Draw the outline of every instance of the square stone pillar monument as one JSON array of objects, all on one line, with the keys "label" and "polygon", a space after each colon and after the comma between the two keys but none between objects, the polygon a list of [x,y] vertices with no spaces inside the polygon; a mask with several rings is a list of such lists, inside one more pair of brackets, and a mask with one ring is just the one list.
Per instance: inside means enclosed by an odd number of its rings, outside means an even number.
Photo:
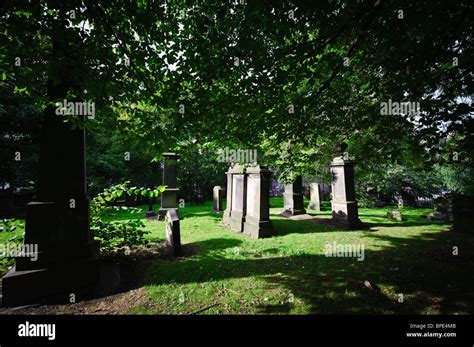
[{"label": "square stone pillar monument", "polygon": [[263,167],[258,166],[252,167],[246,169],[247,177],[247,193],[246,214],[243,233],[256,238],[271,237],[273,230],[272,224],[269,218],[269,196],[271,181],[271,172]]},{"label": "square stone pillar monument", "polygon": [[61,116],[56,116],[53,108],[49,107],[45,112],[40,145],[39,172],[35,198],[27,206],[24,244],[25,250],[31,251],[16,259],[16,265],[2,278],[2,306],[15,306],[33,303],[46,302],[52,297],[59,302],[68,302],[72,294],[78,302],[83,296],[91,293],[100,276],[99,259],[99,245],[95,242],[89,227],[89,199],[86,192],[85,159],[85,132],[83,128],[72,129],[70,123],[65,123]]},{"label": "square stone pillar monument", "polygon": [[179,158],[181,156],[175,153],[167,152],[162,154],[163,158],[163,181],[162,185],[166,185],[166,189],[161,194],[161,204],[160,208],[158,212],[158,219],[163,220],[165,217],[169,209],[178,209],[177,198],[179,192],[179,188],[177,186],[177,161]]},{"label": "square stone pillar monument", "polygon": [[285,185],[284,198],[284,209],[282,213],[283,215],[290,216],[305,214],[306,212],[304,208],[304,199],[303,192],[302,177],[298,176],[293,183],[287,184]]},{"label": "square stone pillar monument", "polygon": [[355,193],[354,168],[354,162],[350,160],[346,160],[343,156],[337,157],[332,161],[330,168],[332,177],[332,222],[336,225],[348,229],[354,229],[360,227],[362,224],[358,216],[358,208]]}]

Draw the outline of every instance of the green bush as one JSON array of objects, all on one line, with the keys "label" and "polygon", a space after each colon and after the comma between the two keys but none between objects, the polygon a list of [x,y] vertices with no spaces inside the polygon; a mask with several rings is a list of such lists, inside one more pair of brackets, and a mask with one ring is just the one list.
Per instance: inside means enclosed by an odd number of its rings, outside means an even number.
[{"label": "green bush", "polygon": [[127,247],[131,247],[146,244],[146,239],[143,237],[149,232],[143,229],[145,224],[139,220],[130,220],[123,222],[106,222],[99,220],[94,222],[91,228],[94,233],[95,238],[100,242],[101,251],[107,252],[116,249]]},{"label": "green bush", "polygon": [[[120,248],[137,246],[146,244],[145,234],[150,233],[143,229],[145,225],[139,220],[131,220],[120,222],[112,222],[104,221],[102,217],[109,204],[123,196],[125,191],[129,194],[139,194],[150,197],[158,197],[159,193],[163,191],[165,187],[160,186],[156,189],[149,189],[133,187],[133,188],[128,187],[129,183],[128,180],[126,183],[114,185],[106,189],[91,201],[91,228],[95,238],[100,242],[101,252],[108,252]],[[134,209],[123,206],[122,209]]]},{"label": "green bush", "polygon": [[[6,246],[7,243],[11,245],[22,245],[24,242],[24,221],[11,218],[13,219],[3,219],[0,223],[0,228],[3,228],[1,233],[12,233],[6,239],[4,243],[2,240],[2,246]],[[2,275],[8,271],[15,263],[15,259],[11,257],[3,255],[0,251],[0,275]]]},{"label": "green bush", "polygon": [[360,189],[357,194],[358,206],[364,208],[372,208],[376,206],[376,201],[378,200],[377,196],[372,193],[368,192],[366,191],[368,190]]}]

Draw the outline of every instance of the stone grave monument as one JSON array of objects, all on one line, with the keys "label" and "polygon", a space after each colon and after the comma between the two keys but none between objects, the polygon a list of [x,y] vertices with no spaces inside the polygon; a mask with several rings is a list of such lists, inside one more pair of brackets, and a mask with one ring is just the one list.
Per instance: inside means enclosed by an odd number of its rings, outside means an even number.
[{"label": "stone grave monument", "polygon": [[298,176],[293,183],[287,184],[285,186],[285,190],[283,195],[284,197],[284,209],[281,215],[288,216],[292,216],[296,215],[305,214],[306,212],[304,208],[304,199],[303,192],[302,177]]},{"label": "stone grave monument", "polygon": [[173,255],[174,257],[178,257],[182,255],[181,247],[180,228],[180,222],[178,214],[176,209],[168,209],[166,215],[165,219],[166,235],[166,242],[171,246]]},{"label": "stone grave monument", "polygon": [[330,168],[332,177],[332,222],[336,225],[348,229],[352,229],[360,227],[362,224],[358,216],[358,208],[355,193],[354,170],[354,162],[344,158],[344,155],[336,158],[332,161]]},{"label": "stone grave monument", "polygon": [[158,212],[158,219],[164,219],[168,209],[177,209],[178,205],[177,200],[179,189],[177,186],[177,161],[180,156],[175,153],[166,152],[162,154],[163,158],[163,185],[167,187],[161,194],[161,203],[160,208]]},{"label": "stone grave monument", "polygon": [[212,211],[215,212],[222,212],[223,210],[222,205],[223,207],[223,195],[224,191],[222,187],[220,186],[215,186],[213,189],[213,207]]},{"label": "stone grave monument", "polygon": [[[24,242],[30,251],[16,258],[16,264],[2,279],[2,306],[15,306],[48,301],[54,297],[54,301],[69,302],[72,295],[77,301],[91,293],[100,279],[99,248],[90,230],[89,223],[89,200],[86,189],[85,150],[85,127],[72,127],[71,122],[64,122],[64,116],[56,114],[59,106],[52,104],[44,110],[41,129],[38,174],[34,199],[27,204]],[[72,60],[68,54],[72,33],[66,30],[62,23],[52,25],[52,54],[48,65],[53,73],[48,78],[46,93],[49,101],[64,100],[68,95],[68,91],[81,89],[80,79],[70,72],[76,70],[81,61]],[[85,115],[75,115],[78,121],[85,121]],[[68,102],[82,102],[77,100],[68,100]]]},{"label": "stone grave monument", "polygon": [[55,297],[55,301],[69,301],[72,294],[76,301],[91,293],[100,276],[99,259],[99,246],[94,240],[89,227],[89,200],[86,190],[85,159],[85,131],[79,127],[72,129],[70,122],[63,122],[63,118],[56,115],[54,107],[50,106],[44,112],[40,149],[39,169],[35,199],[27,205],[24,245],[35,246],[37,250],[16,259],[16,264],[2,279],[2,296],[3,306],[14,306],[40,302],[45,298]]},{"label": "stone grave monument", "polygon": [[258,166],[246,168],[247,178],[246,212],[243,230],[243,233],[256,238],[271,237],[273,230],[272,224],[269,218],[269,199],[271,180],[271,172],[264,167]]},{"label": "stone grave monument", "polygon": [[245,220],[247,199],[246,200],[247,192],[247,174],[244,166],[236,164],[228,171],[232,174],[230,176],[232,180],[231,192],[230,211],[229,225],[231,229],[237,232],[242,232]]}]

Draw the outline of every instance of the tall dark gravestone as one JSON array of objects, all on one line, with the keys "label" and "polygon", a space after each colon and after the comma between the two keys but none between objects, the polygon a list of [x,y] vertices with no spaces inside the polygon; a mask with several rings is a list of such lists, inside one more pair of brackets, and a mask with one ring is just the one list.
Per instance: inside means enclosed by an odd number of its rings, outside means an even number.
[{"label": "tall dark gravestone", "polygon": [[332,222],[336,225],[348,229],[352,229],[362,226],[358,216],[358,208],[355,193],[354,168],[354,162],[350,160],[345,160],[343,156],[337,157],[332,161],[330,168],[332,177]]},{"label": "tall dark gravestone", "polygon": [[257,238],[269,237],[272,235],[273,229],[272,224],[269,218],[269,197],[271,181],[271,172],[263,167],[258,166],[246,168],[247,178],[246,216],[243,229],[243,233]]},{"label": "tall dark gravestone", "polygon": [[230,228],[237,232],[242,232],[245,220],[247,200],[247,175],[246,171],[244,167],[240,165],[236,165],[231,169],[232,173],[232,194],[231,203]]},{"label": "tall dark gravestone", "polygon": [[[99,280],[100,275],[98,258],[99,250],[98,244],[94,240],[89,227],[89,200],[86,190],[85,157],[85,132],[83,127],[72,128],[71,122],[64,122],[64,116],[56,114],[56,106],[51,105],[46,108],[43,115],[40,145],[39,170],[36,185],[35,199],[27,205],[24,245],[37,246],[37,250],[25,257],[16,257],[16,265],[2,278],[2,305],[7,306],[15,306],[39,302],[52,297],[59,301],[69,301],[73,294],[76,300],[89,293]],[[65,99],[69,90],[80,90],[79,82],[75,78],[80,61],[73,61],[68,43],[71,38],[66,39],[65,22],[58,22],[52,27],[52,57],[47,91],[48,99],[52,101]],[[64,9],[60,3],[56,4],[65,18]]]},{"label": "tall dark gravestone", "polygon": [[282,214],[286,216],[292,216],[296,215],[305,214],[306,212],[304,208],[304,201],[303,190],[302,177],[298,176],[293,183],[287,184],[285,185],[284,200],[284,209]]},{"label": "tall dark gravestone", "polygon": [[72,130],[70,123],[64,123],[51,108],[46,111],[42,133],[37,190],[35,199],[27,205],[27,211],[25,229],[25,245],[37,244],[38,253],[31,257],[38,257],[35,262],[25,257],[16,259],[16,266],[2,278],[2,298],[4,306],[14,306],[37,302],[46,297],[63,294],[66,299],[71,293],[77,298],[99,280],[98,245],[94,240],[89,228],[89,200],[86,194],[84,140],[84,129]]},{"label": "tall dark gravestone", "polygon": [[180,156],[175,153],[170,153],[168,152],[161,155],[164,157],[163,164],[163,182],[162,184],[166,187],[165,191],[161,193],[161,204],[160,208],[158,212],[159,216],[159,219],[164,219],[166,214],[169,209],[177,209],[177,197],[179,192],[179,188],[177,186],[177,161]]}]

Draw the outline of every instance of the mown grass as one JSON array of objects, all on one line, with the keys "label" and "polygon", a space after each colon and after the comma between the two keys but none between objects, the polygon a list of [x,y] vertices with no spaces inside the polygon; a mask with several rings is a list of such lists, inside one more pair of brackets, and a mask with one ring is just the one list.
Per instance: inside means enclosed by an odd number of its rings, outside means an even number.
[{"label": "mown grass", "polygon": [[[474,239],[472,235],[441,231],[450,225],[421,218],[430,209],[401,209],[405,219],[401,222],[391,221],[385,215],[390,208],[359,209],[360,217],[364,224],[362,230],[350,231],[339,230],[324,221],[329,221],[331,212],[328,203],[325,211],[318,213],[308,211],[322,222],[290,220],[279,216],[283,203],[281,198],[271,198],[271,217],[276,235],[267,239],[253,239],[226,229],[221,225],[222,214],[211,213],[211,204],[189,205],[180,210],[181,222],[181,239],[187,255],[174,260],[157,260],[152,262],[145,275],[145,287],[151,303],[131,308],[131,313],[162,314],[263,314],[267,313],[302,314],[362,313],[377,314],[466,314],[474,312],[474,295],[472,289],[474,277]],[[365,260],[359,261],[355,258],[329,257],[324,256],[325,244],[335,242],[342,244],[364,244]],[[151,231],[147,238],[155,240],[164,240],[164,223],[145,220],[146,228]],[[125,212],[118,212],[110,219],[143,218],[146,208],[142,207],[142,213],[132,215]],[[453,247],[457,247],[458,255],[453,255]],[[367,280],[373,290],[363,285]]]},{"label": "mown grass", "polygon": [[[271,198],[271,217],[276,235],[267,239],[253,239],[226,229],[221,224],[222,215],[211,212],[211,203],[200,205],[188,205],[180,210],[181,236],[185,256],[174,260],[166,259],[152,260],[146,271],[143,285],[149,300],[146,304],[131,303],[130,313],[157,314],[331,314],[335,313],[372,314],[474,314],[474,294],[472,288],[474,281],[474,235],[443,231],[449,224],[427,220],[422,217],[430,209],[401,209],[405,219],[401,222],[389,220],[385,215],[390,208],[359,209],[359,215],[365,226],[360,230],[350,231],[339,230],[328,223],[331,215],[329,202],[325,204],[326,209],[319,213],[307,211],[319,221],[292,220],[279,216],[284,202],[279,198]],[[144,220],[146,206],[142,206],[136,211],[110,209],[105,219],[118,221],[136,218],[141,218],[150,232],[146,237],[151,241],[162,241],[165,237],[164,222]],[[364,245],[364,261],[359,261],[355,258],[325,257],[325,245],[334,243]],[[4,242],[10,237],[24,231],[20,229],[12,233],[0,232],[0,242]]]}]

